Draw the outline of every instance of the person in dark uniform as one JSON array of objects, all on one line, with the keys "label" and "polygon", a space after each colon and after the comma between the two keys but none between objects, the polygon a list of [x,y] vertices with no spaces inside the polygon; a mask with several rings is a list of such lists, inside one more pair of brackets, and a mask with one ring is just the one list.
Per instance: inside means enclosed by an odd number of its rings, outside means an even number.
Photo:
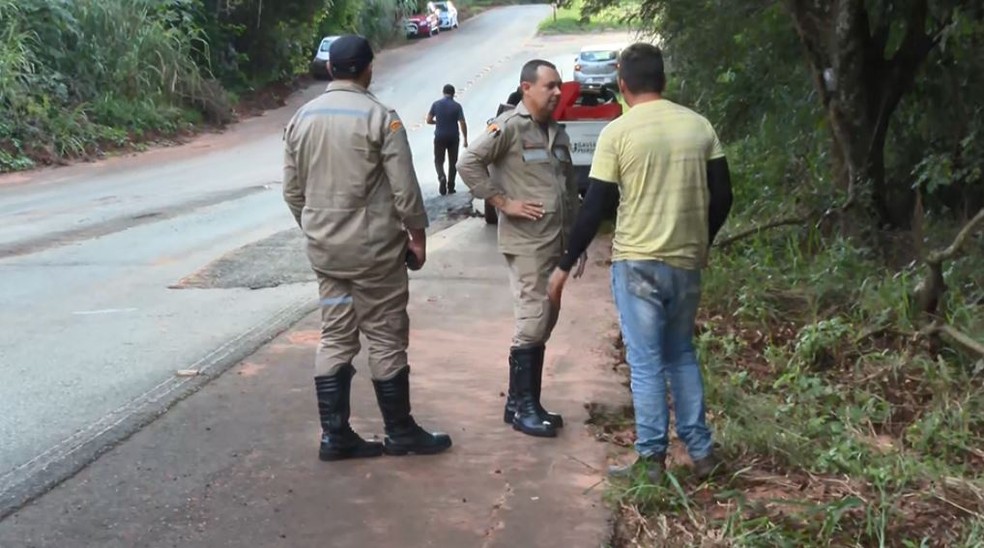
[{"label": "person in dark uniform", "polygon": [[[446,84],[443,88],[444,97],[433,103],[427,116],[426,122],[435,126],[434,150],[435,164],[440,186],[439,191],[441,195],[455,194],[456,164],[458,160],[459,144],[459,126],[464,148],[468,147],[467,127],[462,107],[454,98],[456,90],[452,84]],[[444,169],[445,155],[448,160],[448,175],[445,176]]]}]

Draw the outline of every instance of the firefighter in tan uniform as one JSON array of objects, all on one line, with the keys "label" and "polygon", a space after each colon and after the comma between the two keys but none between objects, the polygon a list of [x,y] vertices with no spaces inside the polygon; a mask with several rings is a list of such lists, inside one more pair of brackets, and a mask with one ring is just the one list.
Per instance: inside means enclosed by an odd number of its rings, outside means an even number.
[{"label": "firefighter in tan uniform", "polygon": [[517,430],[533,436],[553,437],[563,425],[562,416],[545,411],[540,402],[545,346],[556,323],[558,311],[551,306],[546,290],[549,276],[565,251],[567,234],[572,226],[579,205],[576,178],[572,164],[567,133],[551,117],[560,97],[561,78],[554,65],[542,60],[532,60],[523,67],[521,75],[522,100],[515,108],[501,113],[466,151],[458,164],[459,173],[475,197],[487,200],[499,210],[498,246],[509,267],[516,326],[509,357],[509,388],[503,419]]},{"label": "firefighter in tan uniform", "polygon": [[[348,34],[334,41],[329,50],[334,80],[324,94],[301,107],[285,129],[284,198],[307,239],[307,255],[319,282],[322,319],[321,339],[316,355],[316,392],[323,432],[320,449],[321,460],[378,456],[382,454],[437,453],[452,446],[447,434],[425,432],[410,415],[408,349],[408,263],[419,269],[425,261],[425,229],[429,223],[413,165],[406,131],[396,112],[381,103],[367,90],[372,77],[373,50],[364,38]],[[378,403],[384,419],[386,437],[383,443],[364,441],[349,425],[351,379],[355,372],[352,361],[360,351],[359,332],[367,338],[369,366]]]}]

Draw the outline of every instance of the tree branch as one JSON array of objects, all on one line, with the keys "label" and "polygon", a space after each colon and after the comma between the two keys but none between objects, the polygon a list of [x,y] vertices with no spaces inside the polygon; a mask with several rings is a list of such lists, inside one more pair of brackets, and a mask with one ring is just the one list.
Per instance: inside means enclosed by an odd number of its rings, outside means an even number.
[{"label": "tree branch", "polygon": [[[939,34],[932,37],[925,33],[928,15],[928,0],[916,0],[907,18],[906,34],[899,48],[888,62],[887,81],[882,85],[871,147],[882,141],[888,129],[890,118],[910,85],[915,81],[916,75],[931,51],[940,40]],[[881,53],[884,55],[884,46]]]},{"label": "tree branch", "polygon": [[940,264],[944,261],[953,259],[961,248],[975,231],[978,226],[984,227],[984,207],[959,231],[950,246],[942,250],[938,250],[930,254],[926,260],[929,264]]},{"label": "tree branch", "polygon": [[835,15],[834,42],[833,48],[835,53],[834,67],[839,76],[851,71],[850,76],[860,78],[865,68],[865,46],[870,38],[868,30],[868,19],[863,0],[842,0],[837,3],[838,9]]},{"label": "tree branch", "polygon": [[948,325],[938,323],[934,323],[919,332],[919,334],[924,337],[936,336],[942,334],[949,338],[962,348],[981,357],[984,357],[984,343],[979,342],[968,335]]},{"label": "tree branch", "polygon": [[787,0],[785,6],[793,21],[797,34],[804,48],[813,73],[814,82],[820,94],[823,106],[830,104],[831,92],[828,88],[824,79],[824,70],[832,65],[823,37],[828,35],[831,24],[830,7],[824,2],[817,3],[805,0]]},{"label": "tree branch", "polygon": [[874,48],[884,57],[886,48],[888,43],[888,39],[890,35],[891,23],[891,19],[888,17],[883,15],[883,20],[879,22],[873,33],[872,32],[871,42]]},{"label": "tree branch", "polygon": [[982,208],[975,217],[962,228],[949,246],[945,249],[934,251],[924,260],[929,270],[928,275],[921,280],[915,289],[915,298],[921,312],[930,317],[938,317],[937,309],[947,288],[943,274],[943,262],[954,258],[979,225],[984,224],[984,208]]},{"label": "tree branch", "polygon": [[715,243],[713,247],[725,248],[745,238],[756,235],[767,230],[787,226],[802,225],[815,220],[820,224],[830,219],[836,215],[842,215],[855,205],[856,195],[852,188],[843,204],[829,207],[821,213],[814,211],[802,215],[783,218],[750,228],[728,237]]},{"label": "tree branch", "polygon": [[713,247],[721,248],[725,248],[741,240],[768,230],[779,227],[805,224],[816,216],[813,214],[795,217],[790,217],[773,221],[768,223],[750,228],[715,243]]}]

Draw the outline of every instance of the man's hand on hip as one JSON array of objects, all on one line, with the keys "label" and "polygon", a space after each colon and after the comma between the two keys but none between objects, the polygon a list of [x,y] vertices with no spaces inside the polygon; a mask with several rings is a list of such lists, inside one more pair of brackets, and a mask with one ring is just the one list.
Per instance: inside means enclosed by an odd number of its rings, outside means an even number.
[{"label": "man's hand on hip", "polygon": [[510,217],[532,220],[538,220],[542,218],[544,214],[543,203],[514,200],[501,195],[489,199],[493,206],[497,208]]}]

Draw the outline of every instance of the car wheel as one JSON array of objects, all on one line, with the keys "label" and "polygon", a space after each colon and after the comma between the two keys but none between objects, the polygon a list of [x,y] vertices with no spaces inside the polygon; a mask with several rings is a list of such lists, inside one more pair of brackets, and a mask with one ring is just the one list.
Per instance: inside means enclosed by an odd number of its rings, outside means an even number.
[{"label": "car wheel", "polygon": [[491,205],[488,201],[484,201],[484,218],[486,223],[490,225],[497,225],[498,221],[498,213],[495,207]]}]

